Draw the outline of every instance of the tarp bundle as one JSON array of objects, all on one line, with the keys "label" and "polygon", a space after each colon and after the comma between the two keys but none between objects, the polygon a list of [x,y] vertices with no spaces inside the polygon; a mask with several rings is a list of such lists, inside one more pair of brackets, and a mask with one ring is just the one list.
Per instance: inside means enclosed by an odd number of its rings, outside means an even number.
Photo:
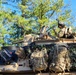
[{"label": "tarp bundle", "polygon": [[5,65],[9,64],[13,62],[17,62],[18,58],[19,57],[15,54],[15,50],[11,50],[5,49],[1,51],[0,54],[0,65]]},{"label": "tarp bundle", "polygon": [[37,71],[46,70],[48,66],[47,65],[47,59],[48,57],[46,48],[42,48],[41,51],[37,49],[32,53],[30,59],[30,63],[32,67],[33,71]]},{"label": "tarp bundle", "polygon": [[71,61],[70,60],[68,48],[66,44],[58,44],[54,46],[53,55],[48,54],[50,55],[49,58],[49,60],[51,56],[52,57],[51,62],[49,65],[49,69],[50,71],[59,72],[65,72],[65,70],[68,70],[69,72],[71,65]]}]

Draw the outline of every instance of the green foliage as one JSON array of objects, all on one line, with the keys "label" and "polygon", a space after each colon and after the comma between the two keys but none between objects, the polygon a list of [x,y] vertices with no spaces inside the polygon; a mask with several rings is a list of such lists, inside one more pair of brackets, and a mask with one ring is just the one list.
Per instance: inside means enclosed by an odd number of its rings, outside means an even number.
[{"label": "green foliage", "polygon": [[[62,21],[68,26],[72,25],[72,23],[73,21],[71,20],[74,20],[72,15],[71,14],[71,10],[70,10],[68,5],[67,7],[64,3],[64,0],[20,0],[22,1],[18,2],[17,1],[18,5],[16,9],[20,11],[19,12],[22,14],[16,14],[16,12],[14,13],[10,10],[8,8],[8,11],[4,10],[2,6],[1,5],[0,3],[0,11],[1,9],[0,14],[0,23],[1,27],[0,28],[4,29],[2,30],[1,29],[3,37],[5,33],[6,35],[7,33],[11,35],[11,39],[13,40],[23,38],[24,34],[34,33],[38,33],[40,32],[40,28],[45,25],[47,25],[51,28],[52,26],[56,26],[57,28],[57,23],[56,19],[60,19],[58,20]],[[53,36],[54,34],[54,33],[52,29],[49,31]],[[5,28],[4,27],[4,25],[7,25],[9,28],[9,30],[8,30]],[[1,0],[0,2],[1,4]],[[58,29],[57,30],[58,32]]]},{"label": "green foliage", "polygon": [[[59,20],[64,22],[67,26],[72,26],[74,30],[72,31],[76,31],[76,30],[75,26],[74,28],[72,24],[74,20],[72,15],[71,14],[71,9],[68,8],[70,7],[64,4],[64,0],[21,0],[21,2],[19,2],[18,7],[17,5],[18,9],[17,8],[15,9],[19,10],[19,14],[14,13],[10,10],[8,9],[6,10],[5,11],[3,6],[2,8],[2,0],[0,0],[0,48],[1,46],[5,46],[12,45],[7,43],[6,43],[4,38],[5,34],[9,34],[11,37],[11,38],[7,40],[11,40],[13,46],[13,42],[14,42],[18,41],[17,42],[23,39],[23,36],[26,34],[34,33],[36,34],[40,32],[40,28],[45,25],[48,25],[51,29],[49,30],[50,34],[55,35],[52,29],[53,26],[56,26],[57,28],[57,23],[56,19],[60,19]],[[72,63],[72,67],[75,68],[76,68],[76,49],[74,48],[70,48],[70,55]],[[58,28],[57,31],[59,30]],[[6,7],[4,8],[6,9]],[[21,15],[20,13],[21,11]],[[52,48],[51,50],[53,50]]]}]

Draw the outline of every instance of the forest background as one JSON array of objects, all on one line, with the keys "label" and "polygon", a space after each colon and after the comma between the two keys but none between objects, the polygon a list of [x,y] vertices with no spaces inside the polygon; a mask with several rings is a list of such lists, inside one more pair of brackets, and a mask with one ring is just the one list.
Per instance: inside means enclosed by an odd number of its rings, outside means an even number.
[{"label": "forest background", "polygon": [[[58,19],[63,22],[64,22],[65,25],[69,27],[70,25],[75,33],[76,32],[76,28],[75,26],[76,22],[75,17],[76,19],[75,14],[76,10],[74,9],[76,9],[74,5],[76,3],[75,0],[0,0],[0,47],[5,46],[12,45],[16,45],[12,43],[14,42],[12,41],[22,40],[24,37],[24,35],[29,34],[39,34],[40,32],[40,28],[45,25],[49,26],[50,30],[51,31],[49,31],[51,35],[55,36],[54,31],[53,33],[52,27],[55,26],[57,27],[57,23],[56,19]],[[57,30],[58,32],[58,29]]]}]

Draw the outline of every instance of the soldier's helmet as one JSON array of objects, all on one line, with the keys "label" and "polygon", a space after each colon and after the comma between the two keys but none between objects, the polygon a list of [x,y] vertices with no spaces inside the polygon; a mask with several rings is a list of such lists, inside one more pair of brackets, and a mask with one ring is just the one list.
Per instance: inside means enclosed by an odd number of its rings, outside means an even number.
[{"label": "soldier's helmet", "polygon": [[60,27],[64,28],[65,26],[66,25],[62,22],[58,22],[58,27]]},{"label": "soldier's helmet", "polygon": [[61,22],[57,19],[56,20],[58,21],[58,25],[59,29],[60,27],[64,28],[65,26],[66,25],[62,22]]}]

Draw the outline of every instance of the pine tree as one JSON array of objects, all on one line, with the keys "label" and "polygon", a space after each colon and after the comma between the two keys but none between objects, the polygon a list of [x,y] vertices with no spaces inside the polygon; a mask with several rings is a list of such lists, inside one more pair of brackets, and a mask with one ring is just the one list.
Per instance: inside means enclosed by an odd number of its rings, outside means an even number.
[{"label": "pine tree", "polygon": [[[54,34],[54,33],[51,28],[53,27],[51,26],[55,26],[53,25],[57,26],[57,22],[56,19],[60,19],[59,20],[64,22],[67,26],[72,25],[73,19],[72,15],[71,14],[71,10],[69,8],[69,4],[68,6],[64,4],[64,0],[20,0],[22,1],[18,0],[19,1],[15,0],[15,1],[13,0],[13,3],[14,1],[16,5],[17,4],[16,6],[12,6],[12,4],[9,5],[17,9],[18,11],[19,9],[19,13],[17,15],[17,11],[13,11],[12,13],[12,11],[8,9],[8,11],[2,9],[4,8],[2,6],[1,9],[2,10],[4,11],[0,11],[2,17],[3,16],[1,19],[3,19],[4,22],[5,20],[5,25],[6,23],[9,27],[8,31],[11,36],[11,40],[15,40],[17,39],[24,38],[22,37],[26,34],[34,33],[36,34],[40,32],[40,28],[45,25],[48,25],[50,29],[49,31],[53,36]],[[6,0],[5,4],[8,4],[8,0]],[[3,24],[1,20],[2,26]]]}]

